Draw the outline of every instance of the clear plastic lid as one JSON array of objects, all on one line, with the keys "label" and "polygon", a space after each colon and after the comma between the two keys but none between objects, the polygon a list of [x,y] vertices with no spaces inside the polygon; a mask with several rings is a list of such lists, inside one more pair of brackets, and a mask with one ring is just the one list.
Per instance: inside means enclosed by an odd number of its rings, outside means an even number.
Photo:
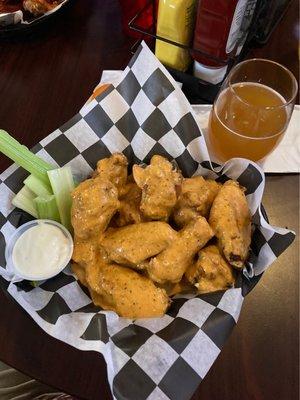
[{"label": "clear plastic lid", "polygon": [[[38,219],[26,223],[20,226],[14,233],[6,246],[5,251],[5,256],[7,264],[8,269],[14,272],[15,276],[22,278],[26,280],[35,281],[40,281],[48,279],[53,277],[60,273],[67,265],[72,257],[73,249],[73,240],[71,235],[69,231],[61,224],[54,221],[43,219]],[[55,267],[49,272],[43,275],[40,273],[37,275],[27,273],[21,270],[20,266],[15,265],[13,258],[13,251],[16,244],[18,240],[25,232],[34,227],[40,224],[48,224],[55,227],[59,229],[66,239],[66,247],[65,255]],[[48,257],[51,257],[50,253]],[[32,245],[34,246],[34,242]]]}]

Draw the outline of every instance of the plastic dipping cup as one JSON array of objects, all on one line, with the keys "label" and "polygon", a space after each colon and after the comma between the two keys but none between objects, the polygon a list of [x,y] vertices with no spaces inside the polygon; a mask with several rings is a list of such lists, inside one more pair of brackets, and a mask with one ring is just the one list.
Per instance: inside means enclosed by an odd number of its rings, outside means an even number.
[{"label": "plastic dipping cup", "polygon": [[[14,271],[15,275],[26,280],[35,281],[45,280],[53,277],[60,273],[67,265],[72,257],[73,249],[73,240],[71,235],[65,227],[55,221],[38,219],[26,223],[18,228],[14,233],[6,247],[5,252],[5,256],[7,264],[10,270]],[[23,246],[24,250],[20,253],[21,243],[30,233],[34,234],[33,228],[37,228],[43,224],[46,224],[46,231],[53,234],[51,243],[51,237],[44,239],[45,247],[45,254],[39,245],[44,242],[41,237],[37,237],[36,241],[32,240],[29,247],[27,240],[27,246]],[[41,263],[35,271],[32,270],[30,263],[30,257],[33,259],[36,255],[35,251],[41,253]],[[23,265],[20,265],[20,257],[17,257],[18,253],[23,259]],[[56,252],[55,243],[58,244],[57,250],[61,250]],[[49,260],[49,265],[47,262],[47,257]],[[49,268],[51,262],[53,265]]]}]

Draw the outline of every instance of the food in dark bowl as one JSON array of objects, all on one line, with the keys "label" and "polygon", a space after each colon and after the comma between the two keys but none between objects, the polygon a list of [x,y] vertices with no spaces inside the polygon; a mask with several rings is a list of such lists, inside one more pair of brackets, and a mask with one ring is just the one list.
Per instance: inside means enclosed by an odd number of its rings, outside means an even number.
[{"label": "food in dark bowl", "polygon": [[15,12],[19,10],[27,12],[34,16],[39,16],[44,14],[53,9],[60,4],[63,0],[20,0],[22,1],[16,0],[0,0],[0,13],[8,13]]}]

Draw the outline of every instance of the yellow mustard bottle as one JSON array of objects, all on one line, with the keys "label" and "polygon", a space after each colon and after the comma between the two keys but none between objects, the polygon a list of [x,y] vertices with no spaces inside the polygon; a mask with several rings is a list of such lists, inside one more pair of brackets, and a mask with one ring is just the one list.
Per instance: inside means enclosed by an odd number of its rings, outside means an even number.
[{"label": "yellow mustard bottle", "polygon": [[[157,35],[181,44],[184,45],[190,45],[193,35],[195,20],[196,4],[198,0],[159,0],[157,24]],[[157,39],[156,41],[155,54],[162,63],[170,67],[181,71],[185,71],[191,63],[191,58],[188,50],[179,47]]]}]

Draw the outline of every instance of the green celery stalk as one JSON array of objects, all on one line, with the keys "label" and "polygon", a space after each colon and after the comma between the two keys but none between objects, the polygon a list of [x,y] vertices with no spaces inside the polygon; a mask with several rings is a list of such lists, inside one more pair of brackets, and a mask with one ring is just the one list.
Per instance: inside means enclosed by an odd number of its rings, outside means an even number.
[{"label": "green celery stalk", "polygon": [[43,196],[39,196],[34,199],[34,203],[36,207],[38,215],[39,218],[44,219],[48,219],[60,222],[60,218],[58,208],[56,202],[55,196],[53,195],[45,195]]},{"label": "green celery stalk", "polygon": [[61,168],[55,169],[48,171],[48,175],[58,208],[61,222],[68,230],[72,231],[71,220],[71,207],[72,203],[71,192],[75,187],[73,178],[70,167],[66,166]]},{"label": "green celery stalk", "polygon": [[12,203],[15,207],[19,208],[24,211],[36,218],[38,218],[38,214],[35,205],[34,201],[35,195],[32,191],[25,186],[17,193],[17,195],[13,198]]},{"label": "green celery stalk", "polygon": [[35,196],[40,196],[51,195],[52,193],[51,187],[50,184],[46,184],[35,176],[31,174],[30,176],[25,179],[23,183],[34,193],[37,195]]},{"label": "green celery stalk", "polygon": [[56,167],[48,163],[30,151],[27,147],[22,145],[5,131],[0,129],[0,151],[15,162],[17,164],[32,174],[46,184],[49,184],[48,176],[47,175],[47,171]]}]

